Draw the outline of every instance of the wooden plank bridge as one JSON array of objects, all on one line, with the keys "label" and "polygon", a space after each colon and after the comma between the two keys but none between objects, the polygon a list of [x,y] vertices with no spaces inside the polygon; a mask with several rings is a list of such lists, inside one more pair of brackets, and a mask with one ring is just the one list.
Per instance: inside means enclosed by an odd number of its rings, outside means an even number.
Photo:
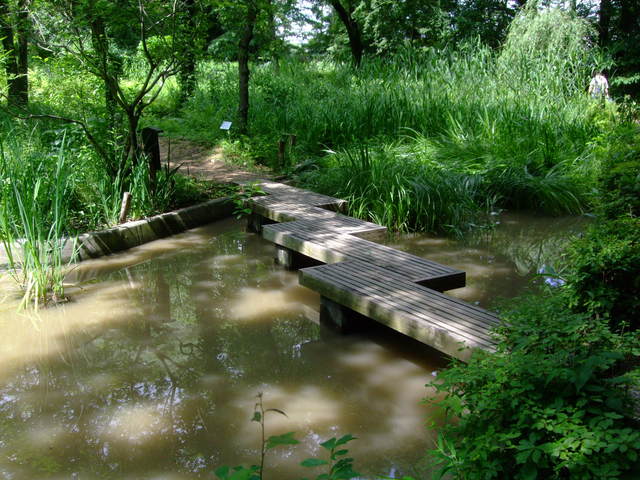
[{"label": "wooden plank bridge", "polygon": [[287,268],[300,270],[300,283],[321,295],[320,320],[346,332],[362,324],[363,316],[374,320],[451,356],[466,361],[474,349],[494,350],[495,344],[489,331],[500,323],[498,317],[493,313],[442,293],[465,285],[465,272],[373,242],[386,234],[386,227],[343,215],[346,204],[344,200],[322,195],[275,182],[264,181],[257,184],[268,195],[249,198],[248,203],[252,210],[249,227],[276,245],[276,260]]}]

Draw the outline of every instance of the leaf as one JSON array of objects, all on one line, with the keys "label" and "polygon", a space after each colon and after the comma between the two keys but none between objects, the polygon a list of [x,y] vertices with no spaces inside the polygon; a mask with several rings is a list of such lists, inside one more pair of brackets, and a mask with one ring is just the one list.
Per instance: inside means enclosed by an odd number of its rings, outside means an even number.
[{"label": "leaf", "polygon": [[224,480],[228,478],[230,467],[226,466],[219,466],[214,472],[214,473],[219,479]]},{"label": "leaf", "polygon": [[282,435],[276,436],[270,436],[266,441],[266,449],[268,450],[280,445],[292,445],[297,444],[300,442],[294,438],[295,432],[289,432]]},{"label": "leaf", "polygon": [[261,414],[259,411],[255,411],[253,416],[251,420],[251,421],[256,422],[260,422],[262,418]]},{"label": "leaf", "polygon": [[348,454],[349,451],[346,449],[341,449],[343,450],[339,450],[335,452],[334,452],[333,456],[335,457],[342,456]]},{"label": "leaf", "polygon": [[338,440],[337,441],[334,446],[334,448],[338,446],[343,445],[347,443],[352,440],[356,439],[357,438],[350,434],[346,434]]},{"label": "leaf", "polygon": [[320,444],[320,446],[330,451],[335,448],[336,444],[336,438],[334,437]]},{"label": "leaf", "polygon": [[328,464],[328,462],[324,460],[320,459],[312,458],[308,458],[301,462],[300,465],[305,467],[312,468]]},{"label": "leaf", "polygon": [[264,413],[269,412],[275,412],[280,414],[288,418],[287,414],[283,411],[279,409],[274,408],[270,408],[264,411],[266,412]]}]

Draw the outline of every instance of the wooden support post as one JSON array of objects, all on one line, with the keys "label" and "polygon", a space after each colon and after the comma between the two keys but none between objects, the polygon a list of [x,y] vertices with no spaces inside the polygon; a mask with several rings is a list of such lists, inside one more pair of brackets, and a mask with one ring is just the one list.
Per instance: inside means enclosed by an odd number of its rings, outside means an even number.
[{"label": "wooden support post", "polygon": [[155,188],[156,179],[157,173],[161,167],[159,144],[159,134],[164,131],[155,127],[144,127],[141,132],[144,151],[148,158],[149,164],[149,172],[152,188]]},{"label": "wooden support post", "polygon": [[352,333],[359,331],[363,331],[366,327],[367,318],[356,312],[323,296],[322,295],[320,306],[320,322],[322,326],[328,327],[343,334]]},{"label": "wooden support post", "polygon": [[279,165],[281,168],[285,166],[285,161],[286,143],[284,140],[280,139],[278,143],[278,159]]},{"label": "wooden support post", "polygon": [[131,199],[131,195],[130,192],[124,192],[122,200],[121,208],[118,223],[120,224],[125,222],[127,217],[130,206]]},{"label": "wooden support post", "polygon": [[251,213],[247,218],[247,231],[250,232],[260,234],[262,233],[263,219],[265,218],[260,215],[255,213]]}]

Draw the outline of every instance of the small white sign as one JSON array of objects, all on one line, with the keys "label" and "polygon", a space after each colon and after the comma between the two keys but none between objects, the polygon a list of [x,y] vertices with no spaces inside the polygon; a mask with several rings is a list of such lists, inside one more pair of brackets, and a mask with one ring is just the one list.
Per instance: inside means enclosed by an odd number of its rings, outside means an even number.
[{"label": "small white sign", "polygon": [[221,130],[230,130],[231,126],[232,126],[232,122],[230,121],[223,121],[220,127]]}]

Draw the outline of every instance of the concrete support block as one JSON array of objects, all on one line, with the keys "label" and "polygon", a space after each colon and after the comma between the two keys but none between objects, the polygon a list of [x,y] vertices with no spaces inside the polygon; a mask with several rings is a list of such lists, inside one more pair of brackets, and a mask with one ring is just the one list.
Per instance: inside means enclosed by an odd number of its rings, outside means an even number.
[{"label": "concrete support block", "polygon": [[320,325],[326,327],[343,334],[352,333],[365,330],[367,322],[371,320],[357,312],[354,311],[323,296],[322,295],[320,307]]},{"label": "concrete support block", "polygon": [[251,213],[247,219],[247,231],[254,233],[261,234],[263,225],[267,225],[276,223],[278,223],[274,221],[257,213]]},{"label": "concrete support block", "polygon": [[295,271],[304,268],[321,265],[322,263],[312,258],[306,256],[298,252],[276,244],[275,247],[275,255],[274,259],[276,264],[283,266],[285,269]]}]

